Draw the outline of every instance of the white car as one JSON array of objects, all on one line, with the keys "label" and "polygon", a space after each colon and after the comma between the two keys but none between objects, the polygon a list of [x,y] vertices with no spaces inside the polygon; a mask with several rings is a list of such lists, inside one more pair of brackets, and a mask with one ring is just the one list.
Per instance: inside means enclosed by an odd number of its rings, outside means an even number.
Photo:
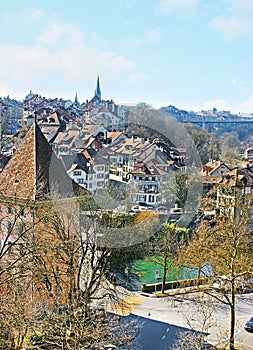
[{"label": "white car", "polygon": [[154,209],[150,207],[148,207],[137,205],[136,205],[131,208],[131,212],[137,212],[149,210],[149,211]]},{"label": "white car", "polygon": [[131,209],[132,212],[139,212],[140,210],[139,211],[139,207],[137,204],[135,207],[134,205]]}]

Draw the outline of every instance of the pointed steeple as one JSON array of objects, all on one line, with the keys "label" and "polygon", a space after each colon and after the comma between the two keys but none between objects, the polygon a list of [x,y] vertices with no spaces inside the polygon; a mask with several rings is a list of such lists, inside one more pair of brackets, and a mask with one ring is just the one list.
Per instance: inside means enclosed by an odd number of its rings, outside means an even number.
[{"label": "pointed steeple", "polygon": [[61,197],[69,197],[73,195],[73,186],[72,181],[68,176],[61,161],[55,155],[37,123],[35,122],[29,129],[20,146],[15,152],[3,171],[0,175],[0,196],[23,199],[37,200],[41,199],[51,192],[54,196],[58,194]]},{"label": "pointed steeple", "polygon": [[74,104],[79,104],[77,94],[76,92]]},{"label": "pointed steeple", "polygon": [[100,101],[101,99],[101,91],[100,86],[99,75],[97,78],[97,83],[94,95],[94,97],[97,97]]}]

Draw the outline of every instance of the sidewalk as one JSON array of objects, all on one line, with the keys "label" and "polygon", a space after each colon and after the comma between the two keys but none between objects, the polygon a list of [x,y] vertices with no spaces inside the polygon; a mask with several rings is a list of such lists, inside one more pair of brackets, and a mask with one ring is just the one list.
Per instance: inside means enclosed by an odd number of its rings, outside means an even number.
[{"label": "sidewalk", "polygon": [[116,314],[120,316],[127,316],[131,313],[140,305],[146,300],[146,297],[137,295],[133,296],[129,296],[123,299],[106,310],[109,312],[111,312]]}]

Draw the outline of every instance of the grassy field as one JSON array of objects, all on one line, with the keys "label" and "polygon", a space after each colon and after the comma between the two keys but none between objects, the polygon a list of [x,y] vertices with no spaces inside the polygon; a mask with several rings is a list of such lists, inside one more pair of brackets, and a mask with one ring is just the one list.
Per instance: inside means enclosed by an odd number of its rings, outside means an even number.
[{"label": "grassy field", "polygon": [[[149,257],[143,260],[137,260],[129,266],[129,271],[132,276],[136,275],[140,283],[144,283],[148,284],[157,282],[156,277],[154,276],[159,276],[160,280],[163,276],[163,270],[161,265],[154,259]],[[196,271],[192,269],[190,270],[182,267],[177,272],[171,267],[171,263],[169,261],[168,265],[168,269],[166,279],[166,281],[170,281],[186,279],[193,278],[197,277]],[[155,271],[159,271],[158,275],[155,274]]]}]

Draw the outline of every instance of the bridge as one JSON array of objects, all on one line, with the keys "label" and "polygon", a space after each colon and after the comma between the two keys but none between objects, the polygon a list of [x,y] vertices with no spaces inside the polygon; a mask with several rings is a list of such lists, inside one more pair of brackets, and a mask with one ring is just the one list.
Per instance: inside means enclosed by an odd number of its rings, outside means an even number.
[{"label": "bridge", "polygon": [[201,114],[175,109],[162,108],[161,110],[176,120],[181,123],[188,123],[197,125],[204,129],[208,131],[212,131],[223,126],[230,125],[253,125],[253,115],[246,116],[238,114],[222,113],[223,112]]},{"label": "bridge", "polygon": [[181,116],[177,116],[176,118],[179,122],[184,123],[188,123],[197,125],[204,129],[208,131],[212,131],[216,128],[219,128],[228,124],[233,125],[253,125],[253,117],[251,116],[242,116],[238,115],[224,116],[208,116],[210,115],[203,116],[195,115],[197,116],[189,115],[185,115]]}]

